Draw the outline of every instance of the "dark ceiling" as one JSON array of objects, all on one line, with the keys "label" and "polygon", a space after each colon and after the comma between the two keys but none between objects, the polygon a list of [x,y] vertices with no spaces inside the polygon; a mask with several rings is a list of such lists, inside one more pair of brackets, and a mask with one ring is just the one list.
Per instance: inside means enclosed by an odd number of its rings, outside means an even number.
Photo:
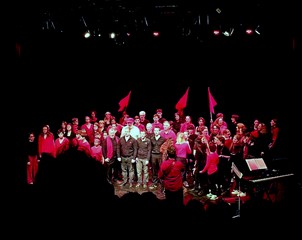
[{"label": "dark ceiling", "polygon": [[20,36],[48,31],[72,34],[78,34],[87,29],[94,33],[105,33],[111,31],[140,33],[155,30],[168,31],[169,34],[190,35],[197,35],[203,32],[218,28],[223,29],[231,27],[235,28],[235,34],[241,28],[250,27],[255,28],[259,26],[264,29],[265,23],[265,7],[261,1],[243,1],[239,3],[236,1],[207,1],[185,0],[80,0],[76,1],[48,1],[38,4],[34,4],[22,3],[17,14],[17,34]]},{"label": "dark ceiling", "polygon": [[[288,114],[288,98],[283,95],[289,92],[288,88],[293,86],[292,81],[294,74],[291,55],[280,54],[280,50],[292,51],[293,39],[298,36],[301,21],[296,21],[295,17],[300,15],[299,8],[289,4],[270,3],[263,1],[250,1],[170,0],[75,0],[71,1],[45,0],[38,4],[25,1],[18,5],[16,13],[16,35],[17,45],[20,44],[19,64],[20,70],[18,72],[20,79],[28,79],[20,86],[24,94],[22,103],[17,109],[30,108],[29,112],[33,112],[33,118],[41,112],[40,105],[34,108],[32,102],[41,103],[34,98],[28,98],[27,94],[37,87],[42,97],[44,86],[49,92],[60,94],[59,87],[75,90],[77,95],[100,107],[100,111],[107,111],[111,104],[103,105],[98,100],[106,88],[112,90],[112,105],[114,110],[121,96],[130,89],[134,91],[133,103],[138,109],[148,107],[152,113],[154,105],[174,110],[173,104],[188,86],[192,86],[192,109],[194,104],[199,104],[201,95],[207,97],[200,90],[200,86],[217,86],[215,96],[221,96],[220,109],[236,107],[244,101],[244,114],[254,114],[262,111],[266,114],[269,111]],[[50,97],[43,111],[48,116],[56,115],[61,102],[61,98],[56,98],[56,105]],[[92,94],[83,90],[82,83],[78,84],[78,79],[107,87],[100,87],[100,91]],[[223,35],[216,38],[210,33],[217,28],[221,30],[234,28],[234,33],[230,38]],[[174,100],[168,101],[166,94],[162,89],[164,83],[172,87],[176,94]],[[245,27],[255,27],[260,26],[261,35],[248,36],[244,34]],[[148,46],[141,51],[120,51],[120,46],[143,46]],[[86,27],[95,34],[91,40],[82,38],[82,34]],[[119,39],[110,42],[107,36],[110,31],[119,31]],[[160,42],[165,47],[164,51],[154,51],[153,46]],[[155,40],[150,33],[155,30],[161,31],[161,37]],[[106,51],[109,44],[116,44],[118,52]],[[74,91],[69,94],[67,99],[74,99]],[[80,108],[86,109],[86,105],[81,103]],[[12,87],[15,91],[15,82],[11,81]],[[279,82],[280,78],[285,79],[287,88],[283,81]],[[143,98],[139,97],[146,87]],[[80,106],[71,104],[76,110]],[[213,49],[220,54],[213,54]],[[268,49],[272,51],[262,51]]]},{"label": "dark ceiling", "polygon": [[[260,0],[232,1],[226,1],[172,0],[91,0],[59,1],[55,0],[38,3],[32,3],[24,2],[20,4],[16,12],[16,34],[17,42],[29,42],[38,37],[46,37],[46,39],[60,38],[83,38],[84,31],[89,30],[93,41],[112,44],[108,34],[113,31],[118,34],[113,44],[121,46],[132,44],[137,45],[143,42],[147,45],[154,40],[153,31],[160,31],[162,42],[167,39],[187,44],[205,44],[218,42],[218,44],[225,43],[237,46],[243,43],[254,44],[258,46],[283,46],[285,50],[292,48],[292,41],[298,34],[298,24],[295,18],[294,5],[289,4],[271,5],[265,1]],[[247,27],[260,34],[254,32],[253,36],[247,36],[246,31]],[[220,30],[220,36],[213,36],[213,30]],[[231,32],[232,34],[229,38],[222,34]]]}]

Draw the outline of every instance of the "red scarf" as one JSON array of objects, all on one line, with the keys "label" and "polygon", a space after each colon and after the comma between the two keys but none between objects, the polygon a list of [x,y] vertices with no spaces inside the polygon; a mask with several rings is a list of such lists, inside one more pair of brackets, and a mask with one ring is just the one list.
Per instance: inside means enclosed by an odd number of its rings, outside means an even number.
[{"label": "red scarf", "polygon": [[[111,159],[113,156],[113,142],[112,144],[113,138],[112,140],[109,136],[106,138],[107,144],[107,158]],[[118,141],[118,139],[115,135],[115,139],[117,143]]]}]

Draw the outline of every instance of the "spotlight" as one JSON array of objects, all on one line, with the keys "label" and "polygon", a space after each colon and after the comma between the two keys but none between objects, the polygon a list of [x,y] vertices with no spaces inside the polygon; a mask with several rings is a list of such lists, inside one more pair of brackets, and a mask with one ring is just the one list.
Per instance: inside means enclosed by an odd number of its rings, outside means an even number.
[{"label": "spotlight", "polygon": [[85,32],[84,35],[85,38],[90,38],[91,36],[91,34],[89,30]]},{"label": "spotlight", "polygon": [[234,31],[234,28],[230,28],[229,30],[226,30],[222,32],[223,35],[227,37],[233,36],[232,35]]},{"label": "spotlight", "polygon": [[160,33],[161,32],[155,31],[152,33],[154,37],[159,37]]},{"label": "spotlight", "polygon": [[115,32],[111,32],[109,35],[109,36],[111,39],[115,39],[116,35]]},{"label": "spotlight", "polygon": [[215,36],[219,36],[221,32],[219,31],[221,30],[216,30],[218,29],[214,30],[213,29],[213,33]]},{"label": "spotlight", "polygon": [[247,35],[252,35],[253,34],[253,30],[251,28],[247,28],[246,31],[245,31]]},{"label": "spotlight", "polygon": [[260,25],[258,25],[255,30],[255,33],[259,35],[260,35],[261,31],[260,29]]}]

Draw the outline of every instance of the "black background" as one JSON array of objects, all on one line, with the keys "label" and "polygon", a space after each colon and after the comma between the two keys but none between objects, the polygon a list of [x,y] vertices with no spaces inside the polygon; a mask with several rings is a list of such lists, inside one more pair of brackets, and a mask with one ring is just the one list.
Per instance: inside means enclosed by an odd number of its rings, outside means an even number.
[{"label": "black background", "polygon": [[[66,34],[40,32],[37,28],[40,22],[39,13],[45,6],[27,3],[21,3],[16,12],[16,46],[20,47],[20,52],[16,52],[16,80],[8,81],[11,103],[12,117],[16,124],[14,135],[20,144],[27,140],[28,132],[32,130],[39,133],[44,124],[49,124],[53,131],[59,128],[59,124],[63,120],[70,122],[72,117],[78,117],[81,123],[90,110],[95,109],[99,118],[103,118],[105,112],[109,111],[118,118],[122,115],[117,111],[119,107],[118,103],[131,89],[132,93],[127,111],[132,116],[137,115],[140,110],[146,110],[148,119],[152,120],[152,116],[157,108],[162,108],[164,117],[172,121],[176,103],[190,86],[189,96],[185,114],[192,116],[195,123],[200,115],[209,121],[210,117],[208,103],[207,88],[209,87],[218,104],[215,108],[216,113],[223,112],[228,122],[232,113],[238,113],[242,121],[249,126],[256,117],[268,125],[271,119],[277,117],[282,128],[283,137],[287,139],[290,122],[289,118],[294,114],[292,109],[297,101],[297,59],[300,47],[294,5],[264,5],[265,17],[262,19],[265,31],[261,36],[237,37],[231,40],[209,37],[205,42],[175,37],[174,33],[166,30],[159,39],[134,38],[125,45],[120,46],[94,39],[88,40]],[[284,148],[287,155],[286,140]],[[53,2],[52,7],[59,7]]]}]

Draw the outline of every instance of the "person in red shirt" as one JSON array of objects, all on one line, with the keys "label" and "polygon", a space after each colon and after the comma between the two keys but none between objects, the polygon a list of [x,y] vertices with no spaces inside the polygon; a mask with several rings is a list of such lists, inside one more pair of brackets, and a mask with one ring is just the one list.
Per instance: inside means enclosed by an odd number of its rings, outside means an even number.
[{"label": "person in red shirt", "polygon": [[270,136],[268,140],[269,144],[268,147],[267,156],[265,160],[267,161],[268,168],[273,168],[273,161],[277,158],[281,156],[282,156],[282,149],[285,149],[285,144],[282,144],[281,140],[280,142],[280,129],[278,124],[278,120],[277,118],[273,118],[270,122],[271,129],[270,130]]},{"label": "person in red shirt", "polygon": [[103,164],[104,164],[104,160],[102,150],[101,140],[99,138],[95,138],[94,141],[94,146],[91,147],[90,150],[91,157],[97,161]]},{"label": "person in red shirt", "polygon": [[184,199],[183,188],[182,172],[184,171],[184,166],[180,161],[176,161],[176,150],[174,146],[169,146],[167,149],[168,159],[161,164],[160,167],[158,174],[158,178],[162,180],[165,191],[165,195],[167,203],[167,206],[172,207],[180,208],[184,206],[183,199]]},{"label": "person in red shirt", "polygon": [[86,130],[78,130],[78,131],[76,135],[76,139],[77,143],[75,145],[77,146],[77,150],[84,153],[87,157],[91,157],[91,148],[90,144],[87,139],[86,140],[87,135],[85,131]]},{"label": "person in red shirt", "polygon": [[218,172],[219,156],[217,152],[217,148],[216,144],[212,142],[208,142],[208,147],[207,151],[206,164],[202,170],[198,173],[202,174],[206,173],[208,177],[208,186],[210,197],[214,191],[216,194],[218,191],[218,186],[219,178]]},{"label": "person in red shirt", "polygon": [[53,133],[50,130],[49,125],[44,125],[41,132],[38,137],[38,145],[39,159],[42,159],[46,157],[47,156],[54,158],[55,158],[55,142]]},{"label": "person in red shirt", "polygon": [[62,155],[66,153],[69,148],[70,145],[69,140],[68,138],[64,136],[64,131],[63,133],[62,129],[59,129],[57,133],[58,135],[58,136],[55,140],[55,154],[56,158],[57,158]]}]

